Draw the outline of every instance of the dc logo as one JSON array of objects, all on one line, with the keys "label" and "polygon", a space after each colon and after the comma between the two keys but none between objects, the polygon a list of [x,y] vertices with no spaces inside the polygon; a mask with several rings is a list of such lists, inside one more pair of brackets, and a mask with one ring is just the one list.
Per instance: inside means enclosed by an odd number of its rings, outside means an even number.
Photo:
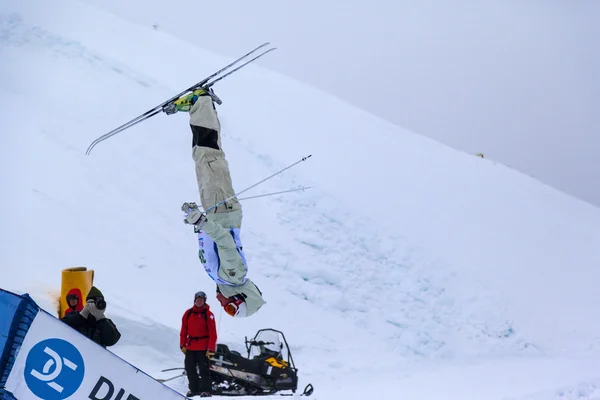
[{"label": "dc logo", "polygon": [[27,357],[25,365],[25,380],[28,387],[36,396],[46,400],[62,400],[72,395],[80,386],[83,381],[85,370],[83,359],[79,351],[71,344],[64,340],[55,338],[42,341],[35,345],[30,351]]}]

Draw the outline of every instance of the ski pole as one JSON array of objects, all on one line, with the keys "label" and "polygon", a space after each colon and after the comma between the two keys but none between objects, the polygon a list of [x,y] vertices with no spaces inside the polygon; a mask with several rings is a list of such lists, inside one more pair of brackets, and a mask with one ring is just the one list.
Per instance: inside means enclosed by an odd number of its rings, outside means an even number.
[{"label": "ski pole", "polygon": [[239,201],[251,199],[256,198],[271,196],[279,194],[282,194],[297,191],[303,191],[307,189],[309,189],[312,187],[301,187],[299,188],[282,191],[265,194],[247,197],[238,199]]},{"label": "ski pole", "polygon": [[271,175],[243,190],[231,196],[212,206],[202,213],[206,215],[210,211],[216,208],[230,200],[255,187],[291,168],[301,162],[305,161],[313,155],[309,155],[304,157],[298,161]]},{"label": "ski pole", "polygon": [[164,379],[160,378],[159,378],[155,380],[162,383],[167,382],[173,380],[186,375],[186,373],[184,370],[182,373],[172,377]]}]

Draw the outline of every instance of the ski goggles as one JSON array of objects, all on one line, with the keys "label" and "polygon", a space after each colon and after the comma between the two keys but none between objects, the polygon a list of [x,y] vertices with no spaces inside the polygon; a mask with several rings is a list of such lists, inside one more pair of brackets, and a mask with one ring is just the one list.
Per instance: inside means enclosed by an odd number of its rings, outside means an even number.
[{"label": "ski goggles", "polygon": [[201,291],[197,291],[199,292],[196,292],[194,296],[194,300],[198,298],[202,298],[206,300],[207,297],[205,292]]},{"label": "ski goggles", "polygon": [[67,302],[69,302],[73,300],[77,300],[75,301],[79,302],[79,297],[75,294],[67,294],[66,299]]},{"label": "ski goggles", "polygon": [[223,307],[227,314],[233,317],[245,317],[247,309],[245,302],[241,296],[232,296],[232,301],[223,306]]}]

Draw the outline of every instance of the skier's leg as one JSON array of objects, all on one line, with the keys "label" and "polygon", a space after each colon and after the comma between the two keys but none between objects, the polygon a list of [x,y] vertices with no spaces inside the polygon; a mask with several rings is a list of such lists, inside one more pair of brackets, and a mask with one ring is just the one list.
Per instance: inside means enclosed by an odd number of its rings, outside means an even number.
[{"label": "skier's leg", "polygon": [[[207,209],[235,194],[233,187],[228,163],[221,146],[220,125],[212,100],[207,96],[201,96],[196,102],[190,111],[190,125],[193,133],[192,152],[202,207]],[[215,213],[226,213],[241,210],[241,205],[235,197],[213,211]]]},{"label": "skier's leg", "polygon": [[189,385],[189,391],[193,393],[198,393],[199,385],[199,378],[196,366],[197,362],[196,351],[188,350],[185,355],[185,359],[184,363],[185,369],[188,379]]},{"label": "skier's leg", "polygon": [[[193,158],[195,162],[195,168],[200,197],[203,209],[207,209],[235,194],[232,184],[228,164],[223,151],[197,146],[193,147]],[[214,213],[226,213],[241,210],[241,205],[236,198],[232,198],[222,205],[210,211]]]}]

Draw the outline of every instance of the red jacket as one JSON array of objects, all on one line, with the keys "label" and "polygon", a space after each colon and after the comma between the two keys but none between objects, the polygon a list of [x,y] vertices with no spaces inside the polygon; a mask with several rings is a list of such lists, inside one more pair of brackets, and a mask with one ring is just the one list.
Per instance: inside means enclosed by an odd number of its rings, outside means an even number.
[{"label": "red jacket", "polygon": [[185,312],[182,319],[182,325],[180,333],[180,347],[186,347],[187,350],[197,350],[201,351],[208,350],[214,352],[216,347],[217,337],[214,314],[210,310],[209,306],[206,304],[201,307],[194,306]]}]

